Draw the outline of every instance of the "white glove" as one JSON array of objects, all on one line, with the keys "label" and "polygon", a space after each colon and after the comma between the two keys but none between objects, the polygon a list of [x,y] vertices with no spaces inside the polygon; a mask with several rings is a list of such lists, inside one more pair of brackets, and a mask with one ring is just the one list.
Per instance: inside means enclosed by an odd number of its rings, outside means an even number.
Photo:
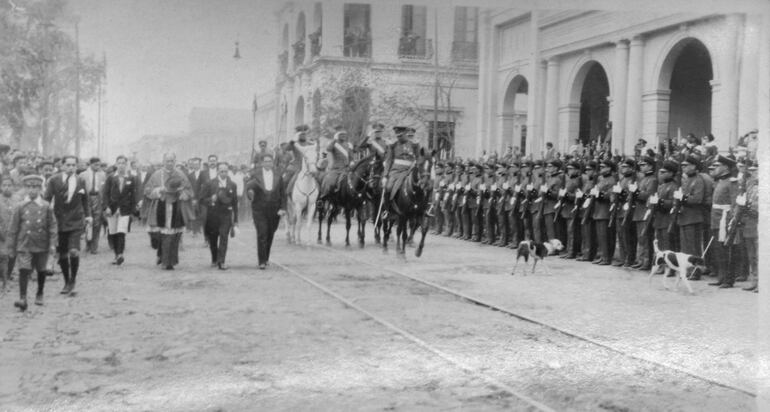
[{"label": "white glove", "polygon": [[382,177],[381,182],[382,186],[384,187],[387,183],[387,177]]},{"label": "white glove", "polygon": [[649,204],[651,204],[653,205],[658,203],[659,201],[658,195],[656,194],[652,194],[648,199]]},{"label": "white glove", "polygon": [[479,189],[480,191],[484,191],[486,189],[486,185],[482,183],[482,184],[479,185]]},{"label": "white glove", "polygon": [[683,192],[680,190],[682,189],[677,189],[673,194],[673,198],[677,200],[682,200],[683,198]]},{"label": "white glove", "polygon": [[497,189],[497,184],[493,184],[491,187],[492,192],[493,191],[496,191]]},{"label": "white glove", "polygon": [[470,184],[466,184],[465,189],[466,190],[470,190],[471,186]]},{"label": "white glove", "polygon": [[521,192],[521,186],[520,184],[516,184],[514,187],[514,191],[517,192]]},{"label": "white glove", "polygon": [[579,189],[578,188],[575,194],[576,199],[581,199],[583,197],[584,193]]},{"label": "white glove", "polygon": [[558,195],[559,196],[564,197],[567,191],[568,190],[564,189],[565,188],[559,190]]},{"label": "white glove", "polygon": [[502,186],[504,190],[505,189],[506,190],[510,187],[508,183],[506,182],[504,182]]},{"label": "white glove", "polygon": [[446,184],[444,180],[441,180],[439,184],[440,187],[444,187]]},{"label": "white glove", "polygon": [[740,206],[746,206],[747,200],[746,196],[745,195],[741,195],[737,196],[736,200],[736,204]]},{"label": "white glove", "polygon": [[637,191],[638,187],[636,183],[633,183],[628,186],[628,190],[633,193]]},{"label": "white glove", "polygon": [[539,189],[540,192],[544,193],[548,191],[548,186],[546,184],[542,184]]},{"label": "white glove", "polygon": [[620,185],[618,184],[617,184],[613,186],[612,191],[617,194],[621,193],[622,189]]}]

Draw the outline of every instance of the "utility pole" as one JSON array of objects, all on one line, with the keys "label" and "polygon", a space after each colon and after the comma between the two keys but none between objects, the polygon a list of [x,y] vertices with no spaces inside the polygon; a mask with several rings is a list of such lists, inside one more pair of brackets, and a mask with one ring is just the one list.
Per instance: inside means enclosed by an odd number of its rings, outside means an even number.
[{"label": "utility pole", "polygon": [[438,2],[434,9],[434,83],[434,105],[433,128],[433,145],[432,143],[433,150],[438,150],[439,137],[438,124],[438,112],[439,90],[439,76],[438,53],[439,46],[438,39]]},{"label": "utility pole", "polygon": [[74,132],[75,136],[75,156],[80,157],[80,63],[79,40],[79,30],[78,23],[76,20],[75,25],[75,30],[76,74],[75,106],[75,128]]}]

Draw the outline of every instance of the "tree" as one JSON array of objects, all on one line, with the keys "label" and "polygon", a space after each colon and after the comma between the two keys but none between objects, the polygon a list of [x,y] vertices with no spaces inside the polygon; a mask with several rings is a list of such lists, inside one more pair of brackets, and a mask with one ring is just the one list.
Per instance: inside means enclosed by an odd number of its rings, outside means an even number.
[{"label": "tree", "polygon": [[[91,101],[96,97],[99,83],[104,78],[104,66],[90,55],[77,60],[76,44],[71,35],[61,29],[57,24],[64,19],[65,2],[61,0],[20,0],[0,5],[0,123],[4,123],[11,131],[10,142],[13,147],[25,149],[40,149],[44,154],[66,151],[74,138],[76,125],[74,113],[76,91],[79,86],[81,103]],[[85,139],[93,135],[82,127],[81,137]]]}]

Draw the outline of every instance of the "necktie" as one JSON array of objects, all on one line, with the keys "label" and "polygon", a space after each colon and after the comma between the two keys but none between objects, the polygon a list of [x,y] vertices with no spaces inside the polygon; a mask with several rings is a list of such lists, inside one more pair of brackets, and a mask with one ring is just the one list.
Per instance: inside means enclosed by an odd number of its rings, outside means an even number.
[{"label": "necktie", "polygon": [[76,187],[76,182],[73,178],[74,175],[70,174],[71,175],[67,175],[68,193],[67,199],[67,203],[69,203],[72,199],[74,195]]},{"label": "necktie", "polygon": [[96,193],[96,173],[92,171],[92,180],[91,189],[91,193],[94,194]]},{"label": "necktie", "polygon": [[125,177],[121,176],[119,178],[119,191],[121,192],[123,191],[124,183],[124,178]]}]

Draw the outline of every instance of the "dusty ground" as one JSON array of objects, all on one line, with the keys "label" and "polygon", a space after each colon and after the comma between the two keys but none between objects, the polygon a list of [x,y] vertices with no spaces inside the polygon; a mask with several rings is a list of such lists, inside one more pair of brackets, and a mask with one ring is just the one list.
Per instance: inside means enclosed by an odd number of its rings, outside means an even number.
[{"label": "dusty ground", "polygon": [[[11,308],[17,291],[0,298],[0,366],[0,409],[5,410],[478,410],[527,410],[527,405],[344,305],[277,267],[256,271],[253,232],[245,226],[241,237],[232,243],[227,273],[208,268],[208,252],[199,240],[186,237],[182,263],[172,272],[157,270],[144,232],[129,235],[126,265],[116,270],[107,251],[85,259],[77,298],[60,297],[61,277],[49,281],[46,306],[20,314]],[[299,270],[480,372],[516,388],[559,410],[752,410],[753,398],[664,369],[647,366],[553,332],[464,302],[440,292],[349,262],[325,250],[287,246],[279,233],[273,260]],[[552,260],[552,276],[509,277],[508,251],[433,237],[420,261],[410,255],[405,263],[372,247],[345,251],[357,259],[402,270],[493,301],[640,353],[656,356],[735,384],[751,385],[752,347],[750,322],[755,321],[756,295],[732,290],[719,294],[699,282],[696,297],[664,291],[658,286],[648,287],[642,274]],[[693,325],[679,324],[696,313]],[[334,238],[340,245],[343,238],[337,227]],[[744,321],[719,321],[733,315]]]}]

